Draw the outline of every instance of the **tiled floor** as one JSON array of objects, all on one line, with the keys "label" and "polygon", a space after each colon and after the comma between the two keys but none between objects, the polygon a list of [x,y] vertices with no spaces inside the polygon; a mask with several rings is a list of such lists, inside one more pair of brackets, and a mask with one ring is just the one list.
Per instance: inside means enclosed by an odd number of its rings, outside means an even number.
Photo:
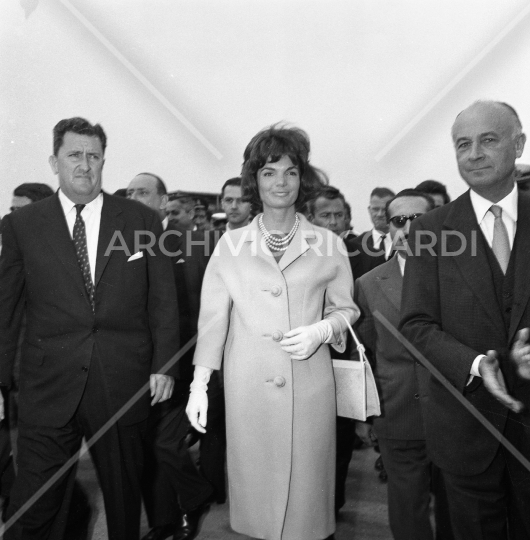
[{"label": "tiled floor", "polygon": [[[347,502],[340,515],[335,536],[336,540],[388,540],[392,539],[388,525],[386,501],[386,486],[381,484],[373,467],[377,455],[372,448],[364,448],[354,452],[350,467],[347,485]],[[89,456],[84,456],[79,466],[78,477],[89,496],[93,511],[88,533],[81,538],[67,540],[107,540],[107,535],[102,497]],[[248,538],[233,532],[229,527],[228,504],[222,505],[213,505],[203,521],[198,540],[244,540]],[[142,515],[142,535],[148,531],[145,515]]]}]

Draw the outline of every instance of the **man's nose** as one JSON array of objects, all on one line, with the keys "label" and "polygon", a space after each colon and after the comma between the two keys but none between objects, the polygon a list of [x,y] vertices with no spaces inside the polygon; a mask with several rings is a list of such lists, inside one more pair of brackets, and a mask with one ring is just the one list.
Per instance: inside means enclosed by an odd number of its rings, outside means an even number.
[{"label": "man's nose", "polygon": [[471,146],[470,152],[469,155],[469,159],[474,160],[479,159],[483,157],[483,153],[482,148],[479,142],[473,142]]},{"label": "man's nose", "polygon": [[130,198],[134,200],[137,200],[138,198],[138,193],[135,191],[134,191],[130,194]]},{"label": "man's nose", "polygon": [[336,216],[333,214],[331,214],[329,221],[330,224],[335,225],[336,225],[337,221]]},{"label": "man's nose", "polygon": [[409,233],[411,222],[411,221],[412,220],[408,219],[405,224],[405,225],[402,230],[404,238],[405,237],[407,237]]},{"label": "man's nose", "polygon": [[87,171],[91,169],[90,164],[87,154],[83,154],[81,160],[80,166],[83,170]]}]

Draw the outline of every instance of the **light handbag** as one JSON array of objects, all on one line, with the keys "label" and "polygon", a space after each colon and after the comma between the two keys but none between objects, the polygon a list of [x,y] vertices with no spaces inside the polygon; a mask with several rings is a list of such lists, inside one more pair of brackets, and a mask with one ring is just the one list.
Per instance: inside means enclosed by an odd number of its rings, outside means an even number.
[{"label": "light handbag", "polygon": [[337,415],[362,421],[366,421],[367,417],[381,415],[379,398],[372,370],[365,353],[365,349],[358,339],[351,325],[344,315],[339,313],[344,319],[352,336],[359,354],[359,360],[332,360],[336,387],[337,409]]}]

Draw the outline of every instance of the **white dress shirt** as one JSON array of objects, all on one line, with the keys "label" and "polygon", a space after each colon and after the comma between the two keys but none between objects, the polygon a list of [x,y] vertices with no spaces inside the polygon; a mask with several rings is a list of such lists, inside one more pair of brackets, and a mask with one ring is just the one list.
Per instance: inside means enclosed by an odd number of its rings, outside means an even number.
[{"label": "white dress shirt", "polygon": [[[372,229],[372,233],[371,231],[374,246],[374,250],[378,250],[382,249],[381,243],[382,237],[384,233],[382,233],[376,229]],[[384,243],[385,259],[389,259],[388,258],[392,250],[392,240],[389,233],[386,233]]]},{"label": "white dress shirt", "polygon": [[[87,247],[92,281],[95,285],[95,271],[97,256],[98,241],[101,218],[101,214],[103,203],[103,195],[101,192],[97,197],[83,208],[81,215],[85,223],[86,236],[87,240]],[[77,213],[74,203],[59,189],[59,197],[65,216],[71,237],[73,238],[73,230]]]},{"label": "white dress shirt", "polygon": [[[471,203],[477,219],[488,245],[492,247],[495,216],[489,210],[493,203],[471,190],[470,195]],[[512,191],[504,198],[495,204],[502,208],[502,220],[506,227],[510,244],[512,250],[516,231],[517,221],[518,189],[515,183]],[[471,368],[470,374],[473,376],[480,376],[478,369],[480,361],[485,355],[481,354],[475,358]],[[472,376],[468,383],[472,382]]]}]

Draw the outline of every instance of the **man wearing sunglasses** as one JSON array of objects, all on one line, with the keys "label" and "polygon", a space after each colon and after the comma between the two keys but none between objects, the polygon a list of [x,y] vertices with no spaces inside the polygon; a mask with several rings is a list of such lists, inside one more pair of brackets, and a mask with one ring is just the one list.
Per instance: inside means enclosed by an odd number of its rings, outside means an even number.
[{"label": "man wearing sunglasses", "polygon": [[526,138],[516,111],[504,102],[478,101],[460,113],[453,124],[452,137],[460,174],[470,189],[456,200],[416,220],[411,227],[408,241],[414,255],[408,259],[403,288],[402,333],[461,395],[458,400],[432,373],[428,380],[426,405],[423,409],[428,449],[433,462],[441,468],[447,490],[453,532],[458,540],[495,540],[530,537],[530,471],[476,418],[464,407],[465,399],[528,460],[530,456],[530,382],[509,354],[519,330],[530,326],[530,193],[516,184],[515,160],[522,155]]},{"label": "man wearing sunglasses", "polygon": [[373,419],[373,426],[388,476],[388,506],[390,527],[395,540],[408,540],[413,538],[434,539],[429,516],[430,486],[430,461],[427,456],[416,371],[423,370],[400,342],[372,314],[378,311],[395,326],[399,325],[402,283],[408,252],[407,240],[410,226],[413,220],[434,208],[434,203],[428,195],[413,189],[406,189],[399,193],[386,204],[386,216],[390,235],[397,255],[388,261],[366,273],[356,281],[355,294],[361,313],[357,328],[361,338],[374,360],[374,374],[377,379],[382,415]]}]

